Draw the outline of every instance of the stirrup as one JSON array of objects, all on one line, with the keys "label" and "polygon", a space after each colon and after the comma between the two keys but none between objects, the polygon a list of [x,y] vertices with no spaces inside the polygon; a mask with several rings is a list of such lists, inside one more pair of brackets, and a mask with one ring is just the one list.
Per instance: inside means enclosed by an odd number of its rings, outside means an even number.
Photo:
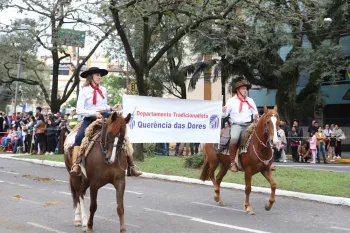
[{"label": "stirrup", "polygon": [[[71,167],[70,175],[73,176],[81,176],[81,174],[80,165],[78,164],[73,164],[72,169]],[[77,171],[73,170],[76,168],[79,170]]]}]

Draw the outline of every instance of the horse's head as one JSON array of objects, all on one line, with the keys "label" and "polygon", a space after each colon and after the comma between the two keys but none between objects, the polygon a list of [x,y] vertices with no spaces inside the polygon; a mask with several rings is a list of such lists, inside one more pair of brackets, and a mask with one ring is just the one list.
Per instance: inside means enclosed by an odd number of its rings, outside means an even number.
[{"label": "horse's head", "polygon": [[125,119],[121,114],[114,112],[108,119],[106,124],[106,128],[104,134],[105,142],[104,140],[105,145],[105,149],[107,150],[108,157],[110,158],[112,154],[113,148],[122,145],[124,138],[126,134],[126,126],[129,121],[131,117],[131,116],[130,112]]},{"label": "horse's head", "polygon": [[264,123],[264,130],[266,135],[268,136],[270,144],[272,145],[276,145],[278,142],[277,131],[277,127],[280,123],[280,119],[278,113],[278,109],[276,105],[273,109],[268,109],[265,104],[264,109],[264,115],[262,116]]}]

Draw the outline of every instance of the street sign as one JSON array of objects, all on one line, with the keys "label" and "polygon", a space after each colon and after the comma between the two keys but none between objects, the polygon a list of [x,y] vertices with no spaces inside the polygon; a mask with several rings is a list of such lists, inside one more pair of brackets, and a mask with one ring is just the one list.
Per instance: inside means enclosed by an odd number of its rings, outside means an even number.
[{"label": "street sign", "polygon": [[72,46],[77,47],[84,48],[85,42],[86,32],[84,31],[79,31],[68,29],[61,29],[59,33],[59,39],[62,45]]},{"label": "street sign", "polygon": [[128,85],[127,90],[127,94],[130,95],[138,95],[138,92],[136,80],[132,80]]}]

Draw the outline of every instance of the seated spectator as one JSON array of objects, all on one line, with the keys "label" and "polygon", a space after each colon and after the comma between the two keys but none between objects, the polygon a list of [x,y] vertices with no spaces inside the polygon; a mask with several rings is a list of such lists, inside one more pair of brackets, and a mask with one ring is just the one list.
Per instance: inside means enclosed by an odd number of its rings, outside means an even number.
[{"label": "seated spectator", "polygon": [[2,140],[1,144],[2,148],[1,152],[2,151],[7,151],[8,146],[10,143],[14,143],[17,138],[18,138],[18,134],[15,129],[15,127],[13,127],[12,131],[11,129],[7,137],[3,137]]},{"label": "seated spectator", "polygon": [[1,150],[2,152],[7,151],[7,148],[9,144],[11,141],[11,137],[14,137],[13,132],[10,128],[8,131],[7,129],[7,136],[2,137],[1,142]]},{"label": "seated spectator", "polygon": [[303,162],[307,163],[307,160],[311,159],[311,151],[309,150],[307,142],[304,142],[303,144],[298,147],[297,153],[299,157],[299,162]]},{"label": "seated spectator", "polygon": [[17,135],[14,139],[15,140],[11,142],[12,144],[12,149],[13,147],[12,151],[13,153],[17,153],[19,151],[23,151],[23,141],[24,143],[23,134],[21,130],[20,132],[20,128],[18,128]]}]

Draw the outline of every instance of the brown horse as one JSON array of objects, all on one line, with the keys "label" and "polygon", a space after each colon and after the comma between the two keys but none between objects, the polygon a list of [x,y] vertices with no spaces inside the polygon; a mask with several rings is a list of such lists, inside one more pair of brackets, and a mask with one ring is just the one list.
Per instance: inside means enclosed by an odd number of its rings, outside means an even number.
[{"label": "brown horse", "polygon": [[[97,194],[99,189],[109,183],[113,185],[116,189],[117,209],[120,225],[120,232],[122,233],[126,232],[124,220],[124,202],[125,180],[125,171],[127,167],[127,156],[125,151],[119,147],[123,144],[118,143],[117,145],[115,142],[117,138],[119,142],[124,142],[124,138],[126,133],[126,125],[130,119],[130,114],[125,118],[114,112],[112,115],[107,121],[105,125],[105,130],[98,140],[95,141],[93,146],[86,159],[85,163],[86,173],[87,177],[83,176],[70,176],[70,186],[75,210],[75,218],[74,222],[75,226],[82,226],[84,231],[89,232],[93,232],[93,220],[95,212],[97,208]],[[109,164],[105,163],[105,157],[101,149],[99,141],[104,143],[109,159],[112,155],[112,151],[118,155],[115,163]],[[84,196],[86,191],[90,186],[90,216],[88,222],[85,211],[84,202]],[[72,164],[71,155],[71,149],[65,151],[64,158],[68,174],[71,169]]]},{"label": "brown horse", "polygon": [[[247,149],[247,153],[242,153],[240,156],[241,165],[245,176],[245,191],[246,197],[244,203],[244,209],[253,216],[254,212],[249,202],[249,197],[251,189],[252,176],[259,172],[267,179],[271,186],[271,195],[265,206],[265,210],[269,211],[275,201],[275,197],[276,183],[273,178],[272,175],[271,165],[273,161],[273,155],[272,146],[278,142],[276,125],[279,124],[279,117],[277,111],[277,105],[271,110],[264,106],[264,114],[261,116],[252,132],[252,135],[250,143]],[[214,147],[214,144],[204,144],[204,164],[200,179],[204,181],[210,179],[212,180],[214,187],[214,199],[219,205],[223,204],[220,194],[220,183],[230,167],[230,156],[223,154],[216,154]],[[221,164],[221,168],[215,179],[214,173],[219,164]]]}]

